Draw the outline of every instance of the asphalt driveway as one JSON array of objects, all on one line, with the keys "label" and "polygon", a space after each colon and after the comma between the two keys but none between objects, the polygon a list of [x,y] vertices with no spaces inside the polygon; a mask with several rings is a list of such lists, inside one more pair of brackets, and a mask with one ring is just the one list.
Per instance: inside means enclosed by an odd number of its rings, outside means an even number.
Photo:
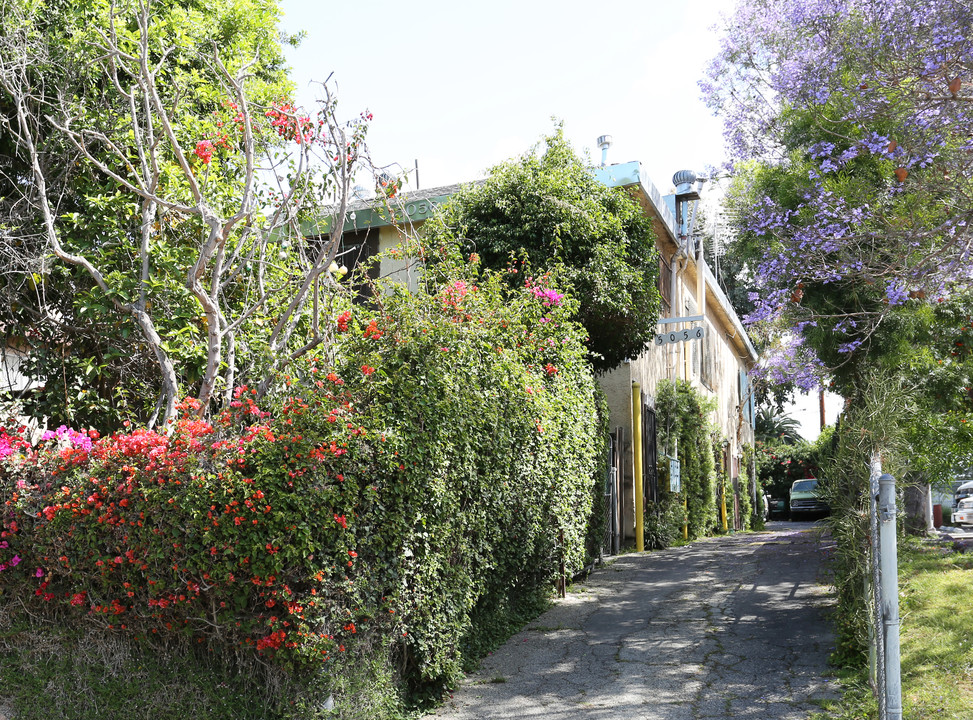
[{"label": "asphalt driveway", "polygon": [[701,540],[684,547],[649,553],[623,555],[595,572],[555,606],[495,651],[433,716],[437,720],[520,718],[642,720],[702,720],[737,718],[760,720],[803,720],[818,707],[814,701],[836,694],[826,675],[833,639],[822,615],[831,603],[828,586],[822,584],[822,560],[833,546],[818,526],[810,523],[771,522],[768,531]]}]

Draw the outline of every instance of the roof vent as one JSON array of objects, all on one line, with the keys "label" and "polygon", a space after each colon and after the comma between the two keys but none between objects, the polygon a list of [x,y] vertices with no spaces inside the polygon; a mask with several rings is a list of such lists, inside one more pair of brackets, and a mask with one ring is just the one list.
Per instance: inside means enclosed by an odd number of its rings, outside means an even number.
[{"label": "roof vent", "polygon": [[611,146],[613,141],[612,136],[608,135],[598,136],[597,143],[598,147],[600,148],[602,153],[601,162],[601,167],[605,167],[607,163],[607,155],[609,147]]},{"label": "roof vent", "polygon": [[684,199],[699,199],[699,193],[694,191],[692,186],[698,179],[696,173],[691,170],[682,170],[675,173],[672,179],[673,184],[676,186],[675,193],[677,197],[688,196],[695,196]]}]

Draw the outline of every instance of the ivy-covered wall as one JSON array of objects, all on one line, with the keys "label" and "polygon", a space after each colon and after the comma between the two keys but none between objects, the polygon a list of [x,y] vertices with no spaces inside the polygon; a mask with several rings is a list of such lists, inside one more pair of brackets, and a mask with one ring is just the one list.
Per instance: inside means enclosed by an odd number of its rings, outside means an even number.
[{"label": "ivy-covered wall", "polygon": [[[709,415],[713,408],[713,401],[694,389],[689,382],[680,381],[661,381],[657,388],[656,406],[657,418],[660,486],[663,490],[658,508],[651,508],[655,514],[663,518],[665,532],[672,533],[672,517],[681,515],[678,525],[681,533],[682,520],[686,518],[689,538],[693,539],[713,531],[717,526],[717,480]],[[669,457],[678,457],[680,462],[681,492],[677,494],[669,493]],[[680,512],[685,502],[686,512]],[[676,538],[671,535],[669,542]]]}]

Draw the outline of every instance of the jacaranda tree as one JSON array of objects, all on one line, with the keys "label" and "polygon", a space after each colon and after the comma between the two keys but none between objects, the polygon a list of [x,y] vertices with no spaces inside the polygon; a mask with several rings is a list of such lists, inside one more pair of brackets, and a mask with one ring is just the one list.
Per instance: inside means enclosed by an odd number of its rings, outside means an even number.
[{"label": "jacaranda tree", "polygon": [[931,0],[920,4],[903,0],[753,0],[741,3],[724,24],[722,46],[702,86],[712,107],[724,116],[737,179],[734,199],[753,273],[755,309],[748,320],[772,327],[780,341],[776,350],[765,353],[763,367],[770,379],[795,380],[809,388],[830,381],[850,401],[831,447],[835,470],[826,489],[833,506],[832,527],[839,544],[836,565],[842,650],[861,653],[867,619],[862,594],[867,523],[862,523],[868,459],[881,457],[886,468],[918,485],[935,466],[922,457],[945,448],[952,458],[968,457],[971,368],[967,336],[973,315],[969,300],[973,140],[970,107],[973,96],[973,7],[964,0]]},{"label": "jacaranda tree", "polygon": [[[760,291],[754,320],[784,319],[797,339],[810,339],[818,359],[831,369],[846,363],[859,349],[883,349],[893,335],[886,332],[880,343],[871,341],[897,322],[894,315],[905,306],[946,300],[969,282],[971,267],[969,253],[973,151],[969,113],[973,75],[973,8],[961,0],[936,0],[919,4],[900,0],[878,3],[862,0],[759,0],[743,3],[724,26],[722,50],[713,62],[703,87],[711,106],[725,117],[727,138],[735,161],[754,161],[741,205],[744,227],[761,247],[754,271]],[[802,352],[796,345],[783,358]]]}]

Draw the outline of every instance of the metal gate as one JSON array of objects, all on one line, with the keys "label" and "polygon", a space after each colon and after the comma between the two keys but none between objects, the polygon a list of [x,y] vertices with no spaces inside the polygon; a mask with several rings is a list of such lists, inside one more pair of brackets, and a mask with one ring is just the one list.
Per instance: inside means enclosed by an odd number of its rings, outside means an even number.
[{"label": "metal gate", "polygon": [[655,410],[646,403],[643,394],[642,429],[643,489],[643,497],[647,506],[648,502],[657,503],[659,498],[657,459],[657,438],[656,415]]},{"label": "metal gate", "polygon": [[605,527],[602,545],[604,553],[608,555],[618,554],[620,547],[621,524],[619,487],[621,474],[622,452],[624,436],[624,429],[619,427],[609,435],[609,448],[604,497],[605,521]]}]

